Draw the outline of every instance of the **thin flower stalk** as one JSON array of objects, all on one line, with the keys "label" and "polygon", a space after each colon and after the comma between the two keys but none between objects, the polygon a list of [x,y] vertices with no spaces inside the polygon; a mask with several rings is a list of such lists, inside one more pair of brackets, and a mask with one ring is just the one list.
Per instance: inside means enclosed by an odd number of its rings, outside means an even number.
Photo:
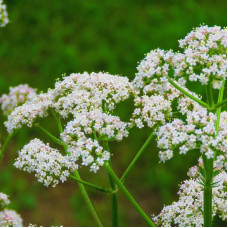
[{"label": "thin flower stalk", "polygon": [[141,216],[146,222],[149,226],[154,227],[155,227],[155,225],[152,221],[145,213],[132,196],[128,191],[121,181],[120,180],[116,175],[108,163],[105,163],[105,166],[108,172],[114,180],[123,193],[133,206],[138,212]]},{"label": "thin flower stalk", "polygon": [[123,183],[126,177],[137,161],[142,154],[145,150],[151,141],[154,137],[154,133],[152,130],[152,132],[149,136],[146,141],[137,153],[134,158],[130,164],[127,168],[123,175],[122,176],[120,180],[121,180]]}]

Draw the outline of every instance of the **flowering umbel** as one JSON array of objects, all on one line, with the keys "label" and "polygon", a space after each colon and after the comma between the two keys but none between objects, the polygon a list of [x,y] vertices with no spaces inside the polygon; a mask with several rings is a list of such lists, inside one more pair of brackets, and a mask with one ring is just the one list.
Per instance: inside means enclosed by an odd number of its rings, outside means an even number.
[{"label": "flowering umbel", "polygon": [[6,208],[9,204],[10,202],[7,195],[3,193],[0,192],[0,227],[22,227],[22,219],[20,215],[13,210],[7,209]]},{"label": "flowering umbel", "polygon": [[[193,166],[190,170],[188,174],[190,176],[190,180],[186,180],[180,185],[180,189],[178,193],[179,197],[179,200],[171,205],[164,207],[159,215],[152,218],[158,226],[169,227],[173,226],[188,227],[202,227],[204,223],[203,218],[203,210],[202,212],[203,204],[203,186],[200,184],[201,180],[199,171],[197,166]],[[224,170],[214,178],[215,185],[212,190],[213,192],[212,207],[213,217],[217,215],[223,220],[227,219],[227,174]]]},{"label": "flowering umbel", "polygon": [[0,98],[1,109],[3,110],[4,115],[8,116],[17,106],[21,106],[23,104],[32,100],[36,95],[36,91],[32,88],[30,87],[26,84],[22,84],[15,87],[10,87],[10,90],[9,94],[3,94]]},{"label": "flowering umbel", "polygon": [[[215,153],[218,155],[226,152],[226,112],[222,113],[218,131],[217,133],[215,125],[217,119],[216,114],[207,110],[207,108],[200,105],[196,100],[202,100],[203,95],[190,90],[189,84],[196,85],[208,85],[210,80],[213,90],[220,89],[226,78],[227,67],[226,62],[226,51],[227,47],[226,34],[226,29],[216,26],[213,27],[203,26],[193,30],[184,39],[179,41],[180,47],[183,48],[183,52],[166,51],[159,49],[151,51],[141,62],[138,67],[138,72],[133,82],[133,84],[137,92],[138,96],[135,100],[135,109],[132,120],[135,125],[140,128],[146,124],[150,127],[155,127],[155,132],[157,136],[160,158],[163,162],[173,157],[173,151],[179,149],[180,154],[184,154],[193,149],[199,149],[201,153],[205,153],[208,159],[214,157]],[[185,93],[181,92],[177,87],[181,87]],[[186,94],[195,98],[195,100],[187,96]]]},{"label": "flowering umbel", "polygon": [[80,74],[72,74],[69,76],[64,76],[62,80],[57,81],[53,89],[49,89],[47,93],[41,93],[35,96],[28,102],[15,108],[8,117],[8,121],[5,124],[9,133],[25,125],[32,127],[34,122],[39,123],[39,118],[43,118],[54,112],[56,116],[65,119],[65,125],[63,131],[60,136],[61,143],[65,149],[65,155],[45,144],[38,139],[34,139],[19,152],[19,156],[15,164],[16,167],[29,172],[35,172],[38,180],[46,186],[50,185],[55,186],[59,181],[64,182],[70,173],[81,166],[89,166],[91,171],[96,173],[100,167],[104,165],[105,162],[109,160],[111,155],[108,148],[103,145],[110,141],[119,141],[128,136],[131,125],[129,122],[123,122],[118,116],[112,115],[117,104],[135,95],[134,89],[127,77],[115,75],[111,75],[107,73],[92,73],[90,74],[86,73]]},{"label": "flowering umbel", "polygon": [[40,139],[34,139],[29,142],[20,152],[19,150],[19,156],[16,161],[14,165],[18,168],[28,172],[35,172],[35,176],[37,177],[39,182],[42,182],[45,186],[49,186],[50,184],[54,187],[59,183],[59,179],[63,183],[69,175],[70,171],[74,171],[78,166],[71,162],[71,158],[68,156],[63,156],[58,150],[51,148],[48,144],[44,144]]},{"label": "flowering umbel", "polygon": [[0,0],[0,27],[4,27],[5,26],[9,23],[7,9],[6,11],[6,6],[3,2],[3,0]]}]

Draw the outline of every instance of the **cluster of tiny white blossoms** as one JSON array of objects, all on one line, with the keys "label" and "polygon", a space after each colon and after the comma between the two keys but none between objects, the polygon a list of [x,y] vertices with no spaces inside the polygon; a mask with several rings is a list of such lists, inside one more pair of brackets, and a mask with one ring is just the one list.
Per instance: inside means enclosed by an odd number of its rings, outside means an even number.
[{"label": "cluster of tiny white blossoms", "polygon": [[104,162],[110,159],[110,153],[102,147],[99,143],[100,140],[105,141],[111,141],[115,140],[120,141],[124,137],[128,137],[127,123],[121,121],[119,117],[104,113],[100,110],[92,110],[94,111],[79,113],[75,115],[75,119],[69,122],[66,126],[64,131],[61,136],[63,141],[68,144],[68,150],[75,161],[82,157],[82,165],[90,165],[90,171],[96,172],[99,168],[99,166],[103,166]]},{"label": "cluster of tiny white blossoms", "polygon": [[[175,59],[179,60],[181,55],[179,52],[176,56],[172,51],[165,51],[160,49],[153,50],[146,55],[145,59],[142,60],[137,68],[138,71],[134,80],[133,79],[133,84],[136,90],[138,90],[141,94],[151,96],[158,95],[162,95],[166,99],[170,101],[174,100],[174,99],[180,95],[180,92],[173,87],[168,81],[167,76],[169,76],[169,72],[173,67],[173,63]],[[181,85],[184,85],[186,81],[182,79],[178,81]]]},{"label": "cluster of tiny white blossoms", "polygon": [[181,68],[181,72],[185,73],[190,81],[198,81],[203,85],[207,84],[210,79],[212,80],[213,88],[218,90],[222,84],[222,80],[226,79],[227,69],[227,63],[226,65],[227,57],[227,29],[222,29],[221,27],[217,26],[210,27],[206,26],[202,26],[197,28],[192,31],[183,39],[179,41],[180,48],[184,48],[185,61],[184,72]]},{"label": "cluster of tiny white blossoms", "polygon": [[42,118],[48,116],[48,110],[52,104],[52,102],[48,93],[41,93],[33,98],[31,101],[24,104],[15,108],[14,111],[12,111],[8,117],[8,119],[5,123],[5,125],[9,133],[11,133],[15,130],[20,128],[24,125],[26,125],[31,128],[34,122],[38,117]]},{"label": "cluster of tiny white blossoms", "polygon": [[[10,201],[8,198],[8,195],[5,194],[0,192],[0,227],[23,227],[23,221],[20,214],[19,215],[16,211],[9,209],[5,208],[9,205]],[[33,225],[31,224],[27,227],[38,227],[37,225]],[[61,227],[63,226],[58,226]]]},{"label": "cluster of tiny white blossoms", "polygon": [[[135,104],[136,108],[133,114],[133,123],[135,119],[137,127],[142,127],[145,121],[149,127],[153,127],[154,125],[161,126],[165,121],[169,121],[173,111],[171,107],[175,100],[179,106],[180,112],[187,107],[186,105],[186,101],[193,102],[168,82],[169,71],[178,72],[174,68],[179,64],[181,66],[183,58],[182,59],[183,54],[179,53],[176,54],[171,51],[166,51],[157,49],[150,52],[141,62],[137,69],[138,71],[134,80],[133,81],[133,85],[136,91],[138,96],[135,100]],[[185,86],[186,82],[185,78],[181,77],[175,83],[185,89],[185,91],[194,96],[200,99],[200,95],[194,93],[188,90]],[[141,119],[138,114],[142,113],[138,107],[139,103],[141,106],[141,110],[145,109],[146,110],[150,107],[152,111],[149,116],[141,115]],[[141,105],[139,101],[143,99],[142,97],[146,97],[145,102],[141,103]],[[153,102],[153,109],[151,106]]]},{"label": "cluster of tiny white blossoms", "polygon": [[5,194],[0,192],[0,227],[22,227],[22,219],[20,215],[13,210],[6,209],[7,206],[9,205],[10,201],[8,198],[9,197]]},{"label": "cluster of tiny white blossoms", "polygon": [[21,169],[28,172],[35,172],[35,176],[37,177],[39,182],[43,183],[46,186],[52,185],[54,187],[59,183],[59,179],[61,182],[65,182],[67,178],[70,174],[70,171],[73,171],[78,168],[71,160],[70,156],[64,156],[57,150],[50,147],[49,144],[44,144],[41,140],[37,139],[33,139],[27,145],[26,144],[20,152],[19,150],[19,156],[14,164],[16,168]]},{"label": "cluster of tiny white blossoms", "polygon": [[[128,131],[131,124],[121,121],[119,117],[111,114],[117,104],[135,95],[135,91],[128,78],[116,75],[111,75],[107,73],[92,73],[90,74],[86,73],[80,74],[73,74],[63,77],[63,80],[57,81],[53,89],[49,89],[47,93],[42,93],[34,97],[31,101],[19,106],[8,116],[8,120],[5,124],[9,133],[25,125],[32,127],[35,121],[48,115],[50,108],[59,116],[67,120],[64,131],[61,135],[61,139],[67,146],[68,155],[71,167],[67,167],[65,162],[66,157],[62,156],[62,160],[58,167],[63,168],[65,177],[69,175],[70,169],[78,167],[78,160],[81,159],[81,164],[85,166],[89,165],[91,171],[96,172],[100,166],[103,166],[105,161],[109,161],[110,155],[108,149],[103,147],[103,142],[111,141],[115,140],[119,141],[128,136]],[[19,168],[28,171],[35,171],[39,181],[47,185],[51,184],[55,185],[59,182],[48,173],[53,170],[52,163],[47,165],[49,160],[56,161],[57,152],[52,154],[48,151],[57,151],[46,146],[45,150],[41,150],[40,147],[45,147],[39,140],[33,140],[19,152],[19,157],[15,165]],[[64,176],[59,177],[57,173],[53,174],[64,181]],[[43,156],[43,161],[38,158]],[[48,160],[44,159],[48,156]]]},{"label": "cluster of tiny white blossoms", "polygon": [[131,121],[139,128],[145,127],[144,126],[145,122],[151,128],[157,125],[161,125],[165,123],[168,118],[169,120],[172,109],[171,108],[171,104],[169,101],[165,100],[163,96],[159,96],[159,95],[155,96],[151,96],[151,97],[145,95],[140,97],[135,98],[135,105],[136,107],[132,115],[132,117]]},{"label": "cluster of tiny white blossoms", "polygon": [[8,116],[17,106],[20,106],[26,102],[31,101],[36,95],[36,90],[30,87],[26,84],[22,84],[15,87],[10,87],[10,91],[9,94],[3,94],[0,98],[1,109],[3,110],[4,115]]},{"label": "cluster of tiny white blossoms", "polygon": [[146,55],[145,59],[143,59],[138,67],[138,72],[134,81],[135,87],[142,90],[144,94],[149,94],[153,95],[156,93],[167,95],[170,100],[178,96],[178,92],[168,83],[167,76],[168,76],[184,87],[187,81],[194,82],[199,81],[202,85],[206,85],[211,79],[214,89],[220,89],[222,82],[226,78],[227,70],[226,60],[227,60],[226,52],[227,48],[227,36],[226,29],[216,26],[212,27],[204,26],[198,28],[197,28],[188,34],[184,39],[179,41],[180,47],[184,49],[182,53],[176,53],[172,51],[166,51],[159,49],[153,50]]},{"label": "cluster of tiny white blossoms", "polygon": [[[176,226],[185,227],[191,227],[195,226],[198,227],[202,227],[204,222],[203,217],[203,210],[202,212],[203,204],[203,187],[200,183],[199,172],[197,166],[191,168],[188,174],[190,175],[191,179],[185,181],[180,185],[180,189],[178,193],[179,197],[179,200],[171,205],[165,206],[159,215],[153,218],[154,222],[159,226],[166,227]],[[214,179],[214,183],[216,183],[212,190],[213,195],[212,204],[212,215],[213,217],[217,215],[223,220],[227,220],[227,174],[225,171],[221,171]]]},{"label": "cluster of tiny white blossoms", "polygon": [[16,212],[14,210],[10,210],[6,209],[4,211],[0,212],[0,226],[3,227],[20,227],[24,226],[22,224],[22,219],[20,215]]},{"label": "cluster of tiny white blossoms", "polygon": [[[178,148],[181,154],[185,154],[188,150],[200,149],[201,153],[205,153],[208,158],[213,158],[215,150],[217,155],[226,153],[226,148],[225,144],[226,140],[226,121],[225,112],[223,115],[223,121],[220,122],[220,128],[217,136],[215,133],[215,125],[216,115],[207,111],[207,110],[178,90],[170,83],[170,79],[178,86],[179,86],[197,99],[202,99],[201,95],[194,93],[187,88],[188,82],[198,81],[204,85],[211,81],[215,89],[220,88],[221,82],[226,80],[226,29],[222,29],[217,26],[212,27],[202,26],[194,30],[180,41],[180,47],[185,49],[183,53],[176,53],[172,51],[166,51],[158,49],[152,51],[142,60],[137,68],[138,72],[133,82],[133,85],[137,92],[138,97],[134,100],[136,108],[133,114],[132,122],[136,124],[136,126],[140,128],[146,125],[150,127],[156,126],[155,131],[158,138],[158,147],[161,149],[160,154],[160,158],[163,162],[173,157],[173,151]],[[213,71],[214,64],[217,64],[217,69]],[[197,77],[196,72],[199,74]]]},{"label": "cluster of tiny white blossoms", "polygon": [[90,166],[90,171],[95,172],[99,169],[99,167],[104,165],[104,162],[110,160],[110,154],[107,149],[100,145],[101,141],[105,142],[115,140],[119,141],[128,136],[128,132],[129,124],[121,121],[119,117],[111,114],[115,107],[118,103],[125,100],[134,95],[134,89],[128,78],[115,75],[114,76],[106,73],[86,73],[82,74],[73,74],[56,83],[55,88],[52,92],[54,94],[55,100],[54,108],[62,117],[73,116],[73,121],[68,122],[62,135],[61,136],[62,140],[68,145],[68,151],[75,162],[80,158],[82,160],[81,165]]},{"label": "cluster of tiny white blossoms", "polygon": [[5,26],[9,23],[7,9],[6,11],[6,6],[3,2],[3,0],[0,0],[0,27],[4,27]]},{"label": "cluster of tiny white blossoms", "polygon": [[10,200],[9,200],[7,195],[3,193],[0,192],[0,209],[3,208],[5,208],[10,202]]},{"label": "cluster of tiny white blossoms", "polygon": [[101,73],[103,72],[89,74],[86,72],[82,74],[71,74],[70,76],[64,77],[62,81],[59,81],[55,84],[55,88],[51,91],[53,98],[55,102],[54,107],[61,116],[66,117],[70,114],[97,109],[102,109],[104,102],[105,104],[105,108],[110,111],[113,110],[118,103],[127,99],[133,94],[134,94],[134,90],[132,85],[127,77],[120,76],[116,75],[111,75],[107,73]]},{"label": "cluster of tiny white blossoms", "polygon": [[173,121],[162,126],[159,129],[156,133],[158,138],[157,144],[159,149],[162,149],[159,153],[161,161],[165,162],[167,160],[173,157],[173,153],[175,149],[179,149],[179,154],[185,154],[189,151],[195,149],[200,149],[200,152],[205,154],[208,159],[214,158],[214,153],[216,150],[216,156],[225,156],[227,149],[226,145],[227,133],[227,126],[226,128],[227,120],[227,113],[222,111],[218,134],[215,139],[214,135],[216,134],[215,123],[216,118],[215,114],[211,113],[207,113],[206,109],[202,108],[198,111],[188,112],[187,118],[185,122],[179,119],[174,119]]},{"label": "cluster of tiny white blossoms", "polygon": [[88,111],[96,109],[101,109],[105,105],[106,111],[110,111],[114,109],[116,104],[127,99],[135,93],[132,85],[129,81],[127,77],[123,77],[106,73],[92,73],[90,74],[86,73],[80,74],[72,74],[63,78],[63,80],[55,83],[55,88],[50,90],[46,93],[39,94],[30,102],[18,107],[9,115],[8,120],[5,124],[9,133],[16,129],[21,128],[24,124],[30,127],[38,117],[47,117],[49,108],[53,108],[58,114],[64,118],[79,112]]}]

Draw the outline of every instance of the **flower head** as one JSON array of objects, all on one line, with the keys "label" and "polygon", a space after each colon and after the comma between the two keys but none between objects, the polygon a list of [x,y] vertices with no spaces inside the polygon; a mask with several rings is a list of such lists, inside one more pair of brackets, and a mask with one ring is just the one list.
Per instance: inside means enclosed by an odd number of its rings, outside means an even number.
[{"label": "flower head", "polygon": [[20,227],[24,226],[22,224],[22,219],[20,215],[13,210],[5,210],[0,212],[0,226],[3,227]]},{"label": "flower head", "polygon": [[[202,210],[203,206],[203,187],[200,183],[199,173],[197,167],[192,167],[190,170],[191,179],[185,181],[180,185],[180,189],[178,193],[179,197],[179,200],[171,205],[164,207],[161,212],[158,216],[153,217],[154,222],[159,226],[168,227],[175,226],[186,227],[190,227],[194,226],[199,227],[203,226],[203,214]],[[227,217],[227,174],[223,171],[214,178],[214,182],[218,184],[212,189],[213,193],[212,210],[212,216],[218,215],[224,221]]]},{"label": "flower head", "polygon": [[128,137],[127,123],[121,121],[119,117],[104,113],[100,110],[94,110],[94,111],[79,113],[75,116],[74,120],[70,121],[66,126],[64,131],[61,136],[62,140],[68,145],[68,150],[70,153],[72,158],[76,160],[80,158],[82,159],[82,165],[90,165],[90,171],[96,172],[99,168],[99,166],[103,166],[104,162],[110,159],[110,153],[100,145],[100,141],[114,141],[112,140],[120,141],[124,137]]},{"label": "flower head", "polygon": [[9,115],[8,120],[5,124],[9,132],[11,132],[15,129],[20,128],[25,124],[30,127],[38,117],[47,117],[49,108],[53,108],[61,117],[65,118],[71,116],[71,117],[80,112],[85,112],[97,109],[107,112],[112,111],[118,103],[127,99],[134,94],[134,90],[128,78],[115,75],[111,75],[107,73],[93,73],[89,74],[86,72],[82,74],[72,74],[63,78],[63,80],[56,82],[54,89],[50,90],[46,93],[42,93],[33,98],[30,102],[18,107]]},{"label": "flower head", "polygon": [[7,9],[6,11],[6,6],[3,2],[3,0],[0,0],[0,27],[4,27],[5,26],[9,23]]},{"label": "flower head", "polygon": [[35,176],[37,177],[39,182],[43,183],[46,186],[52,185],[54,187],[60,182],[65,182],[70,173],[76,169],[77,169],[77,165],[72,162],[69,156],[63,156],[58,150],[51,148],[48,144],[44,144],[41,140],[37,139],[33,139],[27,145],[26,144],[20,152],[19,150],[19,156],[14,164],[16,168],[21,169],[28,172],[35,172]]},{"label": "flower head", "polygon": [[10,202],[10,200],[9,200],[7,195],[3,193],[0,192],[0,209],[5,208]]},{"label": "flower head", "polygon": [[[152,127],[156,126],[155,131],[157,136],[160,158],[163,162],[173,157],[174,150],[179,149],[181,154],[186,154],[189,150],[198,149],[209,158],[213,158],[215,154],[223,156],[226,152],[226,128],[223,126],[227,124],[224,116],[220,123],[220,127],[218,133],[215,127],[215,123],[217,118],[215,114],[198,104],[195,100],[202,100],[203,94],[198,94],[190,90],[188,86],[195,82],[199,84],[206,85],[210,82],[214,89],[220,89],[226,77],[227,66],[226,65],[226,30],[216,26],[213,27],[203,26],[193,30],[180,43],[180,47],[183,48],[183,52],[166,51],[159,49],[154,50],[147,54],[145,58],[140,63],[137,69],[138,71],[133,82],[137,95],[135,102],[136,107],[133,116],[132,121],[139,129],[145,125]],[[194,100],[188,97],[187,93],[194,97]],[[177,89],[179,85],[182,89],[183,93]]]},{"label": "flower head", "polygon": [[9,94],[4,94],[0,97],[0,101],[1,107],[3,111],[4,115],[8,116],[16,107],[21,105],[27,102],[32,100],[36,95],[36,91],[32,88],[31,88],[26,84],[22,85],[20,85],[15,87],[11,87],[10,90]]},{"label": "flower head", "polygon": [[[160,150],[160,158],[163,162],[172,157],[174,149],[179,149],[179,154],[185,154],[189,151],[195,149],[199,149],[201,153],[204,153],[208,159],[214,157],[214,151],[216,151],[217,155],[226,156],[226,150],[227,152],[226,143],[227,136],[226,121],[226,112],[221,113],[222,119],[221,117],[220,124],[218,134],[215,138],[214,136],[216,133],[215,125],[216,117],[213,113],[207,113],[206,109],[201,108],[199,111],[193,111],[188,113],[186,121],[175,119],[171,122],[164,125],[159,128],[156,133],[158,138],[157,143],[158,147]],[[172,155],[168,156],[167,157],[167,153]]]}]

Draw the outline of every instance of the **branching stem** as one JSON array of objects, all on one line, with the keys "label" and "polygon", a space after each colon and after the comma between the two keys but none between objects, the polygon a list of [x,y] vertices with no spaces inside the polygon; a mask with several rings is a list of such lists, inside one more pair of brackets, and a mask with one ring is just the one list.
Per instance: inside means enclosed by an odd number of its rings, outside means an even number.
[{"label": "branching stem", "polygon": [[152,132],[149,136],[146,141],[137,153],[136,155],[130,164],[127,168],[123,175],[122,176],[120,180],[123,182],[130,171],[135,164],[136,162],[144,151],[148,145],[151,141],[154,136],[153,131]]},{"label": "branching stem", "polygon": [[134,207],[145,221],[146,221],[149,226],[154,227],[155,227],[155,225],[152,221],[145,213],[138,204],[132,196],[128,191],[121,181],[116,175],[110,166],[109,163],[106,163],[105,166],[107,170],[110,175],[114,180],[118,186],[122,191],[123,193]]}]

